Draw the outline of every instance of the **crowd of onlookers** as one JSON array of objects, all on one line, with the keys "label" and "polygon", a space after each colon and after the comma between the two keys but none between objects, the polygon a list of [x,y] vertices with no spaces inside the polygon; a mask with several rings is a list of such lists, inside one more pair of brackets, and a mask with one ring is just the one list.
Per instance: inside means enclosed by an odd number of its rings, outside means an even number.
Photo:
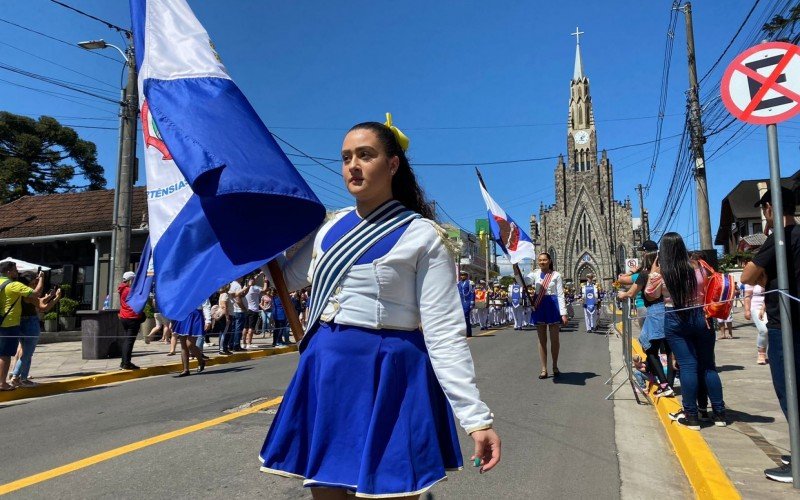
[{"label": "crowd of onlookers", "polygon": [[[744,309],[745,318],[753,322],[757,331],[755,362],[760,365],[768,364],[778,402],[788,422],[787,397],[784,364],[775,238],[772,230],[773,212],[769,190],[758,203],[767,222],[765,232],[769,235],[754,257],[744,267],[737,290],[737,296],[730,298],[729,314],[715,315],[710,307],[718,304],[716,297],[706,296],[706,284],[714,280],[716,271],[705,266],[703,252],[688,252],[681,236],[676,233],[666,233],[658,244],[651,241],[645,243],[642,264],[638,271],[618,277],[620,283],[630,288],[619,293],[618,298],[634,300],[641,329],[639,341],[645,354],[644,359],[637,357],[633,361],[640,380],[647,378],[655,388],[653,394],[657,397],[673,397],[676,377],[680,381],[682,409],[669,415],[672,420],[692,430],[700,430],[702,420],[718,426],[728,425],[722,385],[715,362],[715,342],[732,338],[732,308],[738,302]],[[793,192],[782,188],[783,216],[777,218],[783,222],[789,279],[788,295],[797,299],[800,288],[800,226],[796,225],[794,216],[796,204]],[[800,308],[793,298],[789,303],[795,358],[794,371],[797,378],[800,361]],[[787,483],[792,482],[790,455],[781,456],[783,466],[763,471],[769,479]]]}]

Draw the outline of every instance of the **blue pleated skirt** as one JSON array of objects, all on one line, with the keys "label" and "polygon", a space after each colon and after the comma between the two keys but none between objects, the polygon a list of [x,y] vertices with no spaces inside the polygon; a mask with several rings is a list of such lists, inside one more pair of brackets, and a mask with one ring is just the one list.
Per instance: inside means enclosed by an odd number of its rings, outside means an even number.
[{"label": "blue pleated skirt", "polygon": [[542,299],[538,307],[533,311],[531,323],[534,324],[555,324],[561,322],[561,318],[557,296],[553,295],[545,295]]},{"label": "blue pleated skirt", "polygon": [[205,320],[201,310],[195,309],[190,313],[188,317],[180,321],[174,321],[172,324],[172,329],[174,333],[180,336],[186,335],[196,337],[202,336],[204,332]]},{"label": "blue pleated skirt", "polygon": [[331,487],[347,489],[359,497],[418,495],[446,477],[445,470],[460,469],[463,463],[452,411],[434,374],[421,331],[373,330],[359,327],[323,324],[317,330],[300,357],[298,368],[287,390],[265,440],[260,456],[262,471],[302,479],[307,487]]}]

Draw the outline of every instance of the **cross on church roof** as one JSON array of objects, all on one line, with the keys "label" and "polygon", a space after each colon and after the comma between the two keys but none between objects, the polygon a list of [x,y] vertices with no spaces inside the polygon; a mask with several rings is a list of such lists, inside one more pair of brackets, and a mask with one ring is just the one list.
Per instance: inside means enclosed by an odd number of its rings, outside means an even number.
[{"label": "cross on church roof", "polygon": [[583,34],[584,34],[584,32],[580,31],[578,27],[576,25],[576,32],[569,34],[572,36],[576,36],[576,42],[579,46],[580,41],[579,40],[580,35]]}]

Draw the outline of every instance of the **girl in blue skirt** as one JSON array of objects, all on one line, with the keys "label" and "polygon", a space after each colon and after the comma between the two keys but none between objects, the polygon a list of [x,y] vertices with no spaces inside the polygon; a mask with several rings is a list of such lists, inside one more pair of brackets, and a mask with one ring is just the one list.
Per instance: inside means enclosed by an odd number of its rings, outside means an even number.
[{"label": "girl in blue skirt", "polygon": [[199,366],[196,373],[201,373],[205,367],[205,360],[201,349],[197,346],[196,341],[198,338],[202,338],[205,333],[210,330],[211,324],[211,305],[208,298],[199,307],[191,312],[188,317],[183,320],[173,322],[172,327],[173,334],[177,336],[181,345],[181,355],[183,370],[175,377],[184,377],[190,375],[189,361],[191,353],[198,361]]},{"label": "girl in blue skirt", "polygon": [[551,347],[553,374],[554,378],[561,374],[558,368],[558,359],[560,347],[560,324],[566,325],[568,320],[563,283],[560,273],[553,270],[553,264],[551,256],[547,253],[540,253],[537,260],[539,270],[529,274],[528,278],[534,285],[534,310],[532,314],[532,323],[536,325],[538,336],[538,348],[541,365],[540,379],[548,378],[547,367],[547,336],[549,328]]},{"label": "girl in blue skirt", "polygon": [[265,472],[302,480],[316,499],[344,499],[349,494],[366,498],[415,498],[446,477],[446,470],[459,470],[463,464],[453,414],[476,443],[472,459],[487,472],[500,460],[500,439],[492,429],[493,417],[477,391],[472,358],[466,342],[466,325],[456,284],[455,266],[445,233],[433,221],[433,215],[404,153],[409,141],[388,119],[387,125],[371,121],[354,126],[345,137],[341,154],[343,179],[357,206],[339,211],[281,265],[290,290],[312,285],[306,333],[299,345],[301,354],[297,370],[267,435],[260,457]]}]

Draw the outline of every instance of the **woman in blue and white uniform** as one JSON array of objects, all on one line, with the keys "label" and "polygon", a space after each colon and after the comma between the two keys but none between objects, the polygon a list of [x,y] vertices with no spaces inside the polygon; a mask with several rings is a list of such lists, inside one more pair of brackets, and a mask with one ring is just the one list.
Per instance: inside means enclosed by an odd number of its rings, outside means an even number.
[{"label": "woman in blue and white uniform", "polygon": [[190,375],[189,362],[190,354],[198,360],[198,368],[197,373],[201,373],[205,367],[205,361],[202,350],[197,344],[198,340],[203,338],[205,332],[209,331],[212,323],[210,299],[206,299],[198,308],[192,311],[186,319],[179,321],[173,321],[172,328],[173,335],[177,336],[181,345],[182,372],[175,377],[184,377]]},{"label": "woman in blue and white uniform", "polygon": [[[348,494],[369,498],[416,498],[446,476],[445,470],[462,468],[462,458],[452,413],[476,443],[472,459],[487,472],[500,460],[500,440],[492,428],[493,416],[479,397],[471,355],[466,340],[466,323],[456,284],[455,266],[444,232],[432,221],[433,216],[404,153],[409,140],[389,120],[387,125],[371,121],[354,126],[345,137],[342,150],[342,171],[346,187],[356,200],[356,208],[338,211],[287,261],[280,262],[290,290],[312,284],[307,332],[300,343],[300,362],[268,433],[260,455],[264,472],[302,479],[315,499],[345,499]],[[360,256],[344,254],[358,247]],[[383,228],[380,236],[370,233],[373,228]],[[341,279],[326,279],[340,272]]]},{"label": "woman in blue and white uniform", "polygon": [[553,376],[557,377],[560,373],[558,366],[558,359],[560,347],[560,328],[561,324],[567,325],[568,320],[562,275],[553,269],[552,257],[547,253],[540,253],[537,260],[540,269],[529,274],[528,278],[534,285],[532,324],[536,324],[538,335],[538,348],[541,365],[540,379],[548,378],[547,365],[547,337],[549,328],[551,348]]}]

